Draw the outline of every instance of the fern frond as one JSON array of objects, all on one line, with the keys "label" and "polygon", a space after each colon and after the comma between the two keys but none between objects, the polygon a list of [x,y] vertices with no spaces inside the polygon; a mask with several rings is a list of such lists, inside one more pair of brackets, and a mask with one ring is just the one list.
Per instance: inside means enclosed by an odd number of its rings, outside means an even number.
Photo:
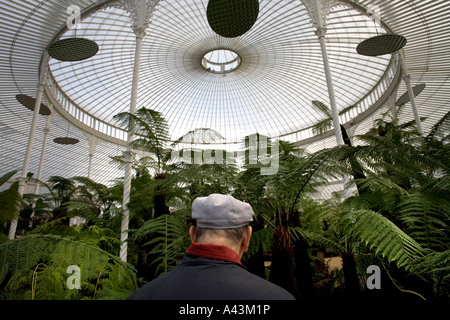
[{"label": "fern frond", "polygon": [[273,228],[269,227],[265,228],[257,231],[252,234],[250,241],[249,247],[247,252],[246,255],[251,256],[252,256],[257,253],[260,248],[262,248],[264,252],[266,252],[270,250],[272,246],[273,240]]},{"label": "fern frond", "polygon": [[414,273],[418,274],[440,272],[444,272],[447,278],[450,278],[450,249],[445,251],[439,252],[432,251],[428,251],[426,255],[417,260],[417,263],[414,270]]},{"label": "fern frond", "polygon": [[12,241],[8,241],[0,244],[0,284],[8,273],[13,274],[22,269],[31,267],[37,264],[41,257],[48,243],[47,239],[39,236],[26,236]]},{"label": "fern frond", "polygon": [[449,247],[449,242],[447,234],[450,227],[449,222],[449,215],[450,209],[448,201],[442,200],[419,192],[408,195],[401,203],[400,208],[401,219],[405,222],[408,228],[407,231],[409,235],[415,239],[425,247],[430,249],[441,250]]},{"label": "fern frond", "polygon": [[18,182],[14,182],[9,188],[1,192],[0,193],[0,223],[8,223],[15,219],[18,215],[23,205],[23,200],[21,196],[18,191]]},{"label": "fern frond", "polygon": [[332,127],[333,123],[331,118],[326,118],[316,123],[312,128],[314,134],[321,135],[325,133]]},{"label": "fern frond", "polygon": [[312,102],[312,107],[316,109],[318,111],[322,113],[326,116],[331,119],[332,117],[330,109],[326,104],[320,101],[314,100]]},{"label": "fern frond", "polygon": [[17,170],[13,170],[8,172],[7,173],[0,177],[0,186],[1,186],[5,183],[13,176],[17,173]]},{"label": "fern frond", "polygon": [[438,136],[442,136],[445,134],[449,135],[448,134],[450,130],[450,111],[449,111],[434,125],[425,139],[429,141],[434,139]]},{"label": "fern frond", "polygon": [[419,257],[423,255],[424,250],[421,245],[408,235],[397,227],[393,222],[378,213],[368,210],[357,210],[348,213],[342,218],[343,228],[349,236],[355,238],[364,243],[369,247],[375,250],[375,253],[384,257],[390,262],[395,262],[398,266],[410,270],[413,266],[413,262]]},{"label": "fern frond", "polygon": [[[86,244],[82,242],[58,236],[33,234],[24,236],[19,239],[10,241],[0,244],[0,260],[2,264],[0,278],[2,282],[7,273],[13,275],[5,287],[9,291],[7,295],[11,298],[18,296],[23,298],[52,299],[83,298],[97,298],[95,288],[101,288],[104,280],[109,279],[114,275],[117,286],[129,294],[137,288],[135,271],[132,266],[121,261],[118,257],[98,248]],[[71,264],[80,267],[81,272],[82,292],[70,292],[65,283],[67,276],[66,270]],[[21,278],[24,282],[19,287],[13,283]],[[91,283],[97,283],[93,290],[89,289]]]},{"label": "fern frond", "polygon": [[157,273],[166,273],[173,267],[174,267],[186,248],[187,230],[184,218],[181,216],[170,214],[165,214],[157,218],[149,220],[140,228],[135,231],[134,236],[134,240],[140,240],[151,237],[151,240],[144,244],[151,247],[150,253],[158,255],[158,258],[152,263],[158,263]]}]

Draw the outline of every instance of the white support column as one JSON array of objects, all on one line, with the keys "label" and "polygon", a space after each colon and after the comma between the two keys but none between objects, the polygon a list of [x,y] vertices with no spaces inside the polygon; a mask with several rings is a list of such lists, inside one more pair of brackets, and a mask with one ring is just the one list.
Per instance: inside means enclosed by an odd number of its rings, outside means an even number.
[{"label": "white support column", "polygon": [[395,102],[394,96],[395,95],[391,94],[388,99],[388,107],[391,113],[393,120],[396,121],[397,119],[397,110]]},{"label": "white support column", "polygon": [[328,58],[327,49],[325,41],[325,37],[326,29],[325,27],[318,27],[316,34],[319,38],[320,42],[324,68],[329,96],[332,119],[333,120],[335,136],[337,141],[337,145],[344,145],[342,134],[340,127],[339,114],[338,116],[337,105],[334,90],[333,82]]},{"label": "white support column", "polygon": [[[325,39],[325,35],[327,30],[325,20],[327,14],[331,8],[337,4],[337,1],[327,0],[303,0],[304,4],[306,1],[306,6],[309,11],[313,23],[316,27],[316,34],[319,39],[325,74],[330,103],[331,112],[336,140],[339,147],[345,144],[343,138],[340,126],[339,115],[337,109],[337,104],[335,96],[331,70],[328,58],[327,48]],[[350,197],[351,191],[348,185],[350,180],[349,176],[345,174],[343,183],[344,191],[344,198]]]},{"label": "white support column", "polygon": [[[50,131],[50,127],[52,120],[54,116],[53,110],[53,106],[49,104],[50,115],[47,116],[46,120],[46,124],[44,130],[44,135],[41,153],[40,158],[39,167],[37,177],[38,180],[41,180],[42,173],[47,143],[48,138]],[[35,189],[35,194],[38,194],[39,190],[39,184],[36,184]]]},{"label": "white support column", "polygon": [[122,205],[123,211],[123,215],[121,223],[121,234],[120,241],[121,239],[120,256],[121,260],[127,262],[127,251],[128,245],[127,241],[128,239],[129,219],[129,215],[130,211],[128,206],[130,201],[131,183],[132,177],[132,171],[133,153],[129,150],[123,152],[125,164],[125,173],[123,195],[123,201]]},{"label": "white support column", "polygon": [[93,160],[95,153],[96,148],[100,142],[98,138],[95,136],[91,134],[87,134],[87,132],[85,135],[88,141],[89,147],[89,159],[88,172],[87,176],[90,180],[91,179],[92,171],[92,166]]},{"label": "white support column", "polygon": [[[44,161],[47,143],[48,138],[50,131],[50,125],[54,116],[53,110],[53,106],[49,105],[48,107],[50,111],[50,115],[47,116],[46,120],[46,124],[44,130],[44,135],[39,164],[38,173],[36,178],[39,182],[41,180]],[[35,211],[34,212],[35,206],[35,202],[33,202],[32,205],[32,213],[30,217],[30,221],[29,226],[32,227],[32,218],[34,217]],[[37,195],[39,194],[40,184],[36,183],[35,187],[34,194]]]},{"label": "white support column", "polygon": [[411,83],[411,77],[408,70],[403,52],[403,48],[399,54],[399,58],[401,65],[403,73],[403,79],[406,85],[408,94],[410,99],[411,106],[414,116],[417,129],[420,135],[423,136],[423,131],[419,114],[417,109],[415,96]]},{"label": "white support column", "polygon": [[[34,108],[33,117],[29,135],[27,147],[25,155],[24,162],[21,175],[19,179],[19,184],[18,191],[21,196],[24,194],[26,186],[26,181],[29,168],[29,164],[35,135],[36,131],[38,118],[44,90],[46,78],[48,73],[47,69],[45,69],[45,73],[42,81],[38,84],[38,88],[36,100]],[[15,238],[17,229],[18,221],[18,217],[16,217],[11,223],[8,237],[11,241]]]},{"label": "white support column", "polygon": [[[137,2],[131,10],[137,10],[136,19],[133,25],[133,30],[136,35],[135,57],[133,74],[131,95],[130,108],[130,114],[134,115],[136,113],[137,105],[138,87],[140,71],[140,66],[142,46],[143,38],[146,36],[145,29],[148,25],[146,21],[148,7],[147,4],[147,0],[138,0],[138,4]],[[122,261],[127,262],[127,245],[129,222],[129,216],[130,212],[128,207],[130,200],[131,183],[133,156],[131,145],[134,139],[134,124],[131,120],[129,125],[130,125],[127,142],[127,149],[124,153],[125,165],[123,200],[122,204],[123,210],[121,229],[121,240],[120,257]]]}]

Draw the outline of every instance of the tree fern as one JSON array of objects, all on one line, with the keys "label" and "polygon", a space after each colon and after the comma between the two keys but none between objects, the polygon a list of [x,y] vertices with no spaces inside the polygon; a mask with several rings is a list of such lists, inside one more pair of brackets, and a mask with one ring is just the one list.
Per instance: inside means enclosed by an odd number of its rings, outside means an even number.
[{"label": "tree fern", "polygon": [[[7,189],[0,192],[0,223],[8,223],[12,221],[18,214],[23,204],[22,198],[18,192],[18,182],[15,182]],[[0,187],[4,184],[13,176],[17,173],[17,170],[13,170],[0,177]]]},{"label": "tree fern", "polygon": [[164,160],[166,160],[168,153],[166,149],[169,140],[168,125],[166,121],[160,112],[143,107],[136,111],[136,114],[132,114],[128,112],[119,113],[113,118],[123,125],[125,125],[136,133],[136,138],[132,143],[132,147],[136,149],[146,151],[156,156],[154,169],[161,173]]},{"label": "tree fern", "polygon": [[18,182],[16,181],[7,189],[1,192],[0,193],[0,223],[8,223],[15,219],[18,215],[23,205],[23,200],[18,191]]},{"label": "tree fern", "polygon": [[424,249],[420,244],[400,229],[391,221],[378,213],[368,210],[356,210],[345,215],[342,220],[343,226],[349,236],[353,237],[364,243],[369,247],[375,250],[375,253],[384,257],[390,262],[395,262],[398,266],[409,270],[413,267],[413,263],[416,259],[424,254]]},{"label": "tree fern", "polygon": [[[36,235],[27,235],[17,240],[10,241],[0,244],[0,260],[2,264],[0,282],[9,279],[1,296],[7,298],[30,299],[96,299],[105,296],[113,296],[107,289],[113,281],[115,289],[123,293],[120,298],[124,298],[137,288],[134,268],[123,262],[116,256],[110,254],[105,251],[87,244],[62,237],[50,235]],[[67,266],[76,265],[81,269],[81,290],[71,290],[67,288],[66,281],[68,277]]]},{"label": "tree fern", "polygon": [[450,111],[449,111],[431,128],[430,133],[426,136],[425,140],[430,141],[437,138],[441,138],[442,140],[447,139],[449,138],[450,126]]},{"label": "tree fern", "polygon": [[49,242],[44,238],[40,236],[26,236],[13,241],[8,241],[0,244],[0,283],[2,283],[8,273],[14,274],[19,270],[25,268],[30,268],[38,263],[42,256],[45,249]]},{"label": "tree fern", "polygon": [[157,274],[164,274],[174,267],[180,259],[187,248],[188,233],[184,219],[184,218],[178,215],[166,214],[154,219],[148,220],[143,226],[135,231],[134,236],[134,240],[140,240],[150,238],[152,238],[144,244],[151,247],[150,253],[155,254],[159,257],[151,263],[158,263]]},{"label": "tree fern", "polygon": [[440,201],[438,198],[417,192],[409,195],[404,199],[400,205],[401,220],[404,221],[407,227],[407,233],[425,247],[431,249],[440,251],[450,247],[450,242],[448,238],[450,211],[450,202],[445,200]]},{"label": "tree fern", "polygon": [[252,234],[248,250],[246,254],[246,256],[251,256],[255,254],[261,248],[262,248],[264,252],[268,252],[271,248],[273,243],[273,228],[268,227],[257,231]]}]

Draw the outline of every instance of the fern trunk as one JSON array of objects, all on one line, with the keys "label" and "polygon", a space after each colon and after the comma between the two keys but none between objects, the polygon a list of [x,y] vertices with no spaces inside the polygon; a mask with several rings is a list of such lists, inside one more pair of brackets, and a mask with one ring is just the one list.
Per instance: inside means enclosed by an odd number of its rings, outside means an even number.
[{"label": "fern trunk", "polygon": [[282,287],[295,295],[294,277],[293,272],[293,254],[294,254],[289,231],[287,227],[283,226],[279,226],[274,229],[274,243],[272,255],[271,272],[270,271],[269,281],[274,283]]},{"label": "fern trunk", "polygon": [[346,252],[342,254],[343,265],[343,269],[345,282],[344,281],[346,295],[351,296],[356,296],[361,290],[358,277],[357,272],[356,264],[354,256],[352,252]]},{"label": "fern trunk", "polygon": [[[358,194],[361,195],[365,192],[362,190],[359,182],[357,182],[361,179],[366,179],[366,177],[364,174],[363,168],[354,156],[350,156],[349,161],[352,172],[353,177],[356,182],[356,186],[358,191]],[[352,145],[346,130],[344,126],[342,125],[340,126],[342,135],[345,145],[352,147]]]},{"label": "fern trunk", "polygon": [[[166,203],[166,194],[163,188],[164,187],[158,186],[156,190],[156,194],[154,196],[154,217],[155,219],[165,214],[170,214],[170,212],[169,208]],[[164,174],[159,174],[155,176],[155,180],[162,180],[166,179],[166,174],[162,173]]]},{"label": "fern trunk", "polygon": [[294,248],[294,258],[295,266],[294,273],[296,280],[296,285],[299,293],[299,297],[304,301],[312,300],[315,296],[315,293],[313,281],[313,271],[311,267],[311,262],[308,253],[308,245],[301,235],[299,235],[299,239],[295,241]]}]

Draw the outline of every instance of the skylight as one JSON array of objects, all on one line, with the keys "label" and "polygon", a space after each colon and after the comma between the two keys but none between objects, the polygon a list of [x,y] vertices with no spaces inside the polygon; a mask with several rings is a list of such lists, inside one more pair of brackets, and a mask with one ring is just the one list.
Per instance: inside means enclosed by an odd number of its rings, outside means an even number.
[{"label": "skylight", "polygon": [[239,67],[241,63],[241,59],[239,55],[235,52],[231,50],[223,49],[213,50],[204,55],[202,59],[202,66],[208,71],[214,73],[226,73],[234,71]]}]

